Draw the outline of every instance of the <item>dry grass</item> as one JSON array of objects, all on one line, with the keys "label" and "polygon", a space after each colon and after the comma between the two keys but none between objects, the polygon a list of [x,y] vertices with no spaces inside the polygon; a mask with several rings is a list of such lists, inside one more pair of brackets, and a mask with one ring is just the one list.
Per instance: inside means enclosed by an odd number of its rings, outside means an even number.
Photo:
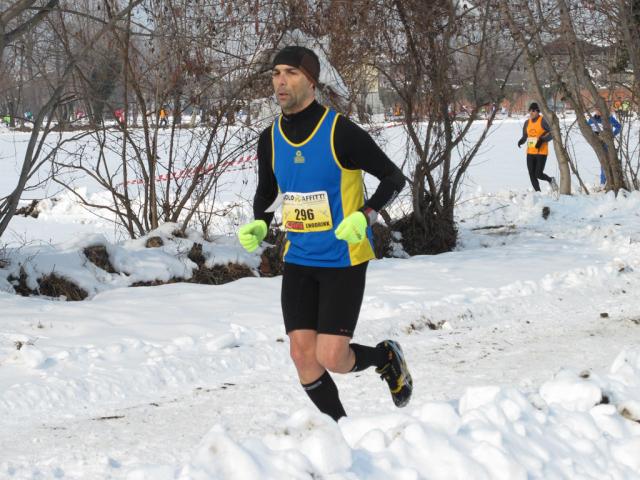
[{"label": "dry grass", "polygon": [[40,295],[55,297],[64,296],[67,301],[79,301],[83,300],[89,296],[87,292],[72,281],[64,277],[51,273],[38,279],[39,291]]},{"label": "dry grass", "polygon": [[203,251],[202,244],[198,243],[194,243],[189,251],[188,258],[195,263],[198,267],[202,267],[206,260],[204,256]]},{"label": "dry grass", "polygon": [[194,243],[191,248],[188,254],[188,258],[195,263],[198,267],[193,273],[192,278],[186,281],[193,283],[212,285],[218,285],[231,282],[240,278],[255,276],[250,268],[245,265],[230,263],[226,265],[214,265],[211,267],[206,267],[206,259],[203,252],[202,244],[198,243]]},{"label": "dry grass", "polygon": [[193,283],[212,285],[219,285],[227,283],[246,277],[253,277],[254,275],[251,269],[245,265],[230,263],[226,265],[214,265],[210,268],[203,265],[194,271],[193,277],[188,282]]},{"label": "dry grass", "polygon": [[29,288],[27,284],[27,276],[26,272],[21,265],[19,273],[19,276],[10,275],[7,279],[12,285],[16,293],[22,296],[28,296],[37,295],[37,292]]},{"label": "dry grass", "polygon": [[110,261],[110,259],[106,247],[103,245],[95,245],[84,248],[83,252],[87,259],[95,265],[109,273],[117,273]]},{"label": "dry grass", "polygon": [[151,237],[146,241],[145,246],[147,248],[155,248],[160,247],[164,245],[162,238],[158,236],[153,236],[155,237]]},{"label": "dry grass", "polygon": [[161,280],[144,281],[134,282],[129,286],[133,287],[157,286],[181,282],[185,281],[184,279],[180,278],[173,277],[167,281]]}]

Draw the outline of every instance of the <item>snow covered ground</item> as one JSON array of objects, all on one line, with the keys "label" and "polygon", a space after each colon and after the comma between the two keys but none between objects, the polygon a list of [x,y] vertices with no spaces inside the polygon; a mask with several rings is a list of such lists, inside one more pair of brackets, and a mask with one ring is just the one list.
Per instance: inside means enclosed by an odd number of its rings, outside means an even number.
[{"label": "snow covered ground", "polygon": [[[416,389],[408,408],[395,410],[386,388],[373,371],[334,376],[349,417],[336,424],[316,412],[297,382],[281,320],[279,298],[280,278],[247,278],[217,287],[181,283],[152,287],[122,288],[133,281],[189,273],[191,266],[185,255],[190,239],[170,240],[160,249],[144,249],[142,240],[124,242],[108,221],[97,219],[67,198],[50,205],[38,219],[18,218],[12,226],[11,244],[26,243],[10,254],[14,265],[0,270],[0,290],[8,290],[8,273],[18,260],[27,266],[32,276],[53,271],[74,277],[91,295],[80,303],[22,297],[0,291],[0,478],[141,479],[513,479],[640,478],[640,193],[618,196],[600,194],[552,199],[547,193],[529,193],[523,153],[515,147],[521,123],[504,120],[492,136],[472,172],[459,210],[460,248],[444,255],[372,261],[355,341],[372,345],[385,338],[399,339],[408,358]],[[209,263],[242,260],[255,268],[258,256],[244,254],[232,239],[223,236],[204,248]],[[95,241],[106,245],[112,259],[128,276],[106,273],[87,262],[79,251]],[[253,186],[252,171],[235,172],[221,201],[249,197]],[[4,145],[0,188],[6,191],[13,169]],[[388,151],[400,162],[394,129],[387,129]],[[598,169],[585,148],[582,171],[595,177]],[[217,227],[231,231],[241,213]],[[554,175],[553,157],[547,171]],[[170,226],[159,233],[168,238]]]}]

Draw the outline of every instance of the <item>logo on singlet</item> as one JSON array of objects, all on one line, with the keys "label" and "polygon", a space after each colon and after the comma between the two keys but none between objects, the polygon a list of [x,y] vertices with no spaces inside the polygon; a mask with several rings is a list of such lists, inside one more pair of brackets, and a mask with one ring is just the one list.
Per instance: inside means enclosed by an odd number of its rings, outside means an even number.
[{"label": "logo on singlet", "polygon": [[305,163],[305,159],[300,150],[297,150],[295,154],[294,161],[295,164],[300,164]]}]

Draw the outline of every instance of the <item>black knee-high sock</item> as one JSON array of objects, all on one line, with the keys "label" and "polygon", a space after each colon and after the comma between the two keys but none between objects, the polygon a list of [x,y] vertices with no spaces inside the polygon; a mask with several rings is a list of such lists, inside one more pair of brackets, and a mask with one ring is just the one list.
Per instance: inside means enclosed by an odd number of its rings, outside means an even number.
[{"label": "black knee-high sock", "polygon": [[325,371],[325,373],[315,381],[308,384],[301,384],[312,401],[321,412],[330,416],[337,422],[339,418],[347,416],[339,398],[339,392],[335,384],[328,371]]},{"label": "black knee-high sock", "polygon": [[350,346],[355,354],[355,365],[351,371],[356,372],[364,370],[372,366],[378,368],[382,368],[387,362],[387,355],[385,349],[378,347],[372,347],[351,343]]}]

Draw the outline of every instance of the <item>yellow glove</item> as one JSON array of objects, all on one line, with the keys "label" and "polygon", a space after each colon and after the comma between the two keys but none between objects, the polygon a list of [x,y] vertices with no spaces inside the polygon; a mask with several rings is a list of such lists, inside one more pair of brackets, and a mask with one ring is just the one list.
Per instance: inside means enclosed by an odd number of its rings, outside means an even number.
[{"label": "yellow glove", "polygon": [[367,219],[363,212],[357,211],[352,213],[342,220],[335,231],[336,238],[343,240],[350,244],[360,243],[366,236],[366,229],[368,225]]},{"label": "yellow glove", "polygon": [[238,231],[238,238],[241,245],[250,253],[257,249],[261,242],[266,236],[268,229],[266,222],[262,220],[256,220],[248,224],[241,226]]}]

